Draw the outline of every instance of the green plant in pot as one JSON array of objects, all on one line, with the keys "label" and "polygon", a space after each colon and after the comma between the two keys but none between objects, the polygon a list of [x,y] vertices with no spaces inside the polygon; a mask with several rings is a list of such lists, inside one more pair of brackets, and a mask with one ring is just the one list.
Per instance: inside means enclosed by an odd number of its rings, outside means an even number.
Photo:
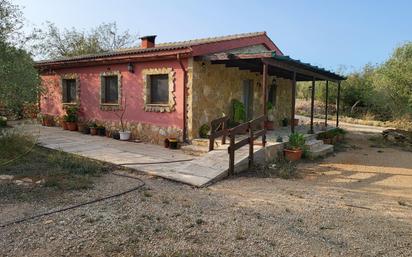
[{"label": "green plant in pot", "polygon": [[282,125],[283,127],[287,127],[289,122],[290,121],[286,118],[283,118],[282,121]]},{"label": "green plant in pot", "polygon": [[97,135],[101,136],[105,136],[106,134],[106,130],[104,126],[103,125],[99,125],[97,128]]},{"label": "green plant in pot", "polygon": [[265,121],[265,126],[267,130],[274,130],[274,121],[275,119],[273,103],[269,102],[267,104],[267,121]]},{"label": "green plant in pot", "polygon": [[98,125],[96,123],[92,123],[90,126],[90,134],[93,135],[97,135],[97,129]]},{"label": "green plant in pot", "polygon": [[123,141],[127,141],[130,139],[131,133],[130,131],[126,130],[125,124],[123,119],[126,111],[127,106],[126,99],[126,95],[124,95],[124,99],[123,108],[120,109],[114,112],[114,113],[118,118],[120,122],[121,127],[121,131],[119,131],[119,139]]},{"label": "green plant in pot", "polygon": [[[67,121],[65,121],[69,118],[67,116],[69,115],[65,115],[60,118],[60,123],[61,127],[65,130],[68,130]],[[47,124],[47,120],[46,119],[46,124]],[[47,126],[49,125],[45,125]]]},{"label": "green plant in pot", "polygon": [[233,118],[232,120],[237,123],[241,123],[245,122],[246,116],[245,108],[243,103],[236,99],[234,99],[232,100],[233,112]]},{"label": "green plant in pot", "polygon": [[77,112],[78,112],[78,108],[73,106],[74,107],[68,107],[66,110],[66,114],[64,117],[64,121],[66,122],[68,130],[73,131],[77,131],[77,121],[78,117]]},{"label": "green plant in pot", "polygon": [[199,129],[199,134],[200,138],[207,138],[209,137],[210,127],[208,124],[203,124]]},{"label": "green plant in pot", "polygon": [[83,130],[80,131],[84,134],[90,134],[90,126],[92,126],[88,123],[85,123],[83,127]]},{"label": "green plant in pot", "polygon": [[285,146],[284,152],[285,158],[291,161],[296,161],[301,159],[302,155],[305,145],[306,140],[303,134],[295,132],[296,133],[292,133],[289,137],[289,141]]}]

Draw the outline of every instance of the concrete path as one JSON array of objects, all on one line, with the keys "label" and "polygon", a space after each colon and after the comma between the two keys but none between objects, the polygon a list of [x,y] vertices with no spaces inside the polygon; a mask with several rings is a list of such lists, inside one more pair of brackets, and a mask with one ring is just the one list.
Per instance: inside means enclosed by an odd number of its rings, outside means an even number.
[{"label": "concrete path", "polygon": [[[147,173],[147,174],[154,175],[200,187],[208,185],[227,176],[229,162],[228,158],[227,149],[222,148],[208,153],[201,157],[197,157],[185,154],[180,150],[172,150],[166,149],[161,146],[145,143],[124,142],[105,137],[86,135],[76,132],[67,131],[57,127],[47,127],[31,124],[22,125],[24,130],[36,136],[39,144],[47,148],[60,150],[90,158],[115,164]],[[239,172],[247,169],[247,165],[248,147],[244,147],[236,151],[235,166],[235,172]],[[260,162],[275,155],[277,145],[272,145],[264,149],[257,145],[255,150],[256,156],[256,160]]]}]

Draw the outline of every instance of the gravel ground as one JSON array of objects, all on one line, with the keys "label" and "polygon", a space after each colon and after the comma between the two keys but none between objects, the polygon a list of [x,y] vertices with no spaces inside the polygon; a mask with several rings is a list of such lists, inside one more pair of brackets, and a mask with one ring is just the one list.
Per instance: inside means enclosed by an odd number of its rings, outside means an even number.
[{"label": "gravel ground", "polygon": [[[369,146],[364,134],[353,134],[349,141],[350,147],[336,155],[314,163],[303,163],[298,166],[303,178],[292,180],[239,176],[224,180],[208,188],[199,189],[173,182],[143,175],[136,175],[147,183],[144,187],[127,195],[68,211],[10,226],[0,229],[0,256],[340,256],[412,256],[412,172],[411,153],[393,149],[377,149]],[[99,178],[93,189],[66,193],[48,197],[47,201],[13,202],[7,199],[0,199],[0,224],[26,215],[78,203],[134,187],[139,181],[109,174]]]}]

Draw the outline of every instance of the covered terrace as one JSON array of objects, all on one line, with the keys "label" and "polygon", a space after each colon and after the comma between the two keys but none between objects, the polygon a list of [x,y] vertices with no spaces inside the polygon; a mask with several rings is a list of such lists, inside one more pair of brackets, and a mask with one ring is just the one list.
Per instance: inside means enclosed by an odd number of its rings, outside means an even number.
[{"label": "covered terrace", "polygon": [[[328,96],[329,84],[337,86],[336,115],[336,127],[339,127],[339,113],[340,95],[341,81],[346,79],[345,77],[319,67],[293,59],[288,56],[278,55],[273,51],[266,51],[257,53],[236,53],[224,52],[203,56],[195,57],[199,60],[204,61],[209,61],[213,64],[223,64],[229,67],[237,67],[242,70],[249,70],[253,72],[261,72],[262,76],[263,113],[267,118],[268,87],[268,76],[274,76],[292,80],[291,92],[292,96],[291,105],[291,115],[290,120],[293,121],[295,117],[296,87],[296,83],[300,81],[312,81],[311,92],[311,107],[310,124],[309,133],[314,134],[314,102],[316,86],[316,81],[326,81],[325,127],[328,125]],[[295,124],[291,121],[290,126],[291,133],[295,132]]]}]

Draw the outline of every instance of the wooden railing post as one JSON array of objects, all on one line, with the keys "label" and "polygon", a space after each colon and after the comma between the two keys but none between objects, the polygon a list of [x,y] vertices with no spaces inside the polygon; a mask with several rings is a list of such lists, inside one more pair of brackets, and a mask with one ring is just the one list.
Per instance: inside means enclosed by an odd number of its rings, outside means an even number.
[{"label": "wooden railing post", "polygon": [[252,166],[254,161],[254,157],[253,155],[254,151],[253,146],[254,142],[254,138],[252,122],[248,122],[249,132],[249,165],[248,165],[250,169]]},{"label": "wooden railing post", "polygon": [[226,142],[226,135],[227,131],[226,126],[226,121],[223,121],[222,126],[222,130],[225,131],[222,137],[222,144],[223,146]]},{"label": "wooden railing post", "polygon": [[219,118],[211,121],[210,124],[211,132],[209,136],[209,151],[215,150],[214,149],[215,139],[219,137],[220,136],[222,136],[222,144],[226,144],[226,137],[228,133],[228,129],[226,128],[226,124],[229,118],[226,116]]},{"label": "wooden railing post", "polygon": [[229,175],[233,175],[234,174],[234,170],[235,154],[235,147],[234,149],[235,141],[235,133],[231,133],[229,134],[230,138],[230,145],[228,149],[229,151]]}]

